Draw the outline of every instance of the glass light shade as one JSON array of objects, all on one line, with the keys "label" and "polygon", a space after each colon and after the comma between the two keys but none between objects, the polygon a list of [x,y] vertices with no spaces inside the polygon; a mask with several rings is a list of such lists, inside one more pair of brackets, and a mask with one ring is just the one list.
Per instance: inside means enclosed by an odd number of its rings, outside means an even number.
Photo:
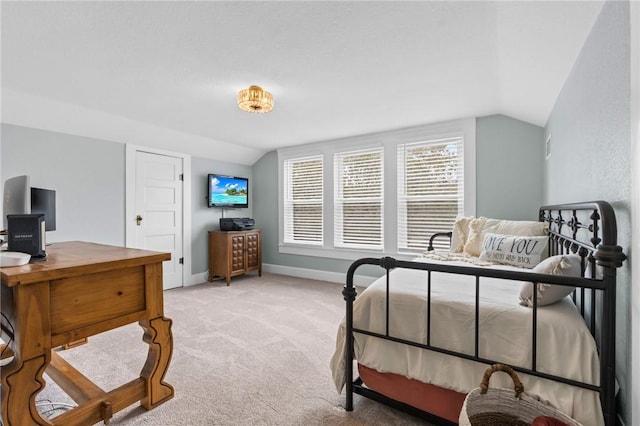
[{"label": "glass light shade", "polygon": [[251,86],[247,89],[241,90],[238,94],[238,107],[244,111],[255,113],[265,113],[272,110],[274,103],[273,97],[269,92],[265,91],[259,86]]}]

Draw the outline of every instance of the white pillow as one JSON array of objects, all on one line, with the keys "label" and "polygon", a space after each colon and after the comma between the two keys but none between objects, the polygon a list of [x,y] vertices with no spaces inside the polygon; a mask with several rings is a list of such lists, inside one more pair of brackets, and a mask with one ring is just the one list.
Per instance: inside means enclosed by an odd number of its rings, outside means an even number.
[{"label": "white pillow", "polygon": [[[533,268],[532,272],[542,274],[581,277],[581,257],[574,254],[569,255],[558,255],[549,257]],[[572,292],[575,288],[571,286],[565,286],[542,283],[538,283],[537,292],[537,300],[538,306],[543,306],[552,304],[561,300]],[[526,282],[521,289],[520,296],[520,305],[524,306],[533,307],[533,282]]]},{"label": "white pillow", "polygon": [[450,251],[456,253],[461,253],[467,240],[469,231],[469,223],[475,218],[471,217],[459,217],[455,222],[452,230],[451,245]]},{"label": "white pillow", "polygon": [[544,236],[520,236],[486,233],[483,241],[480,259],[504,264],[508,264],[526,268],[533,268],[540,263],[542,259],[546,258],[548,250],[548,237]]},{"label": "white pillow", "polygon": [[546,222],[491,219],[482,217],[471,220],[469,224],[469,233],[463,249],[464,253],[470,256],[480,256],[481,249],[485,234],[490,233],[509,235],[526,236],[544,236],[548,234],[548,223]]}]

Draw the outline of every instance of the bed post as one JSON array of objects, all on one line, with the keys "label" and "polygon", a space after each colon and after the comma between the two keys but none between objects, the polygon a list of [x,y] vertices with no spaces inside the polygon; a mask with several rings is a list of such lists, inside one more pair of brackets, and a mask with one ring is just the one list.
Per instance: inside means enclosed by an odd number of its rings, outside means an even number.
[{"label": "bed post", "polygon": [[602,391],[600,395],[606,425],[616,425],[615,390],[615,339],[616,327],[615,322],[616,308],[616,268],[620,267],[626,258],[620,246],[604,245],[599,245],[594,254],[597,264],[603,267],[603,279],[605,286],[603,293],[603,318],[602,331],[600,376],[605,382],[601,384]]},{"label": "bed post", "polygon": [[353,284],[353,279],[356,268],[362,263],[356,262],[351,265],[347,273],[346,283],[342,290],[342,294],[346,303],[346,311],[345,320],[346,324],[345,335],[345,350],[344,354],[345,366],[345,384],[346,400],[345,407],[346,411],[353,411],[353,354],[354,350],[353,333],[353,303],[356,297],[357,292]]},{"label": "bed post", "polygon": [[[594,253],[594,257],[597,265],[602,266],[605,289],[603,293],[603,314],[600,376],[605,382],[601,384],[602,391],[600,395],[605,423],[607,425],[616,425],[615,390],[615,345],[616,327],[615,323],[616,301],[616,269],[622,266],[626,256],[617,242],[617,225],[614,210],[609,203],[602,201],[595,201],[596,207],[591,217],[594,221],[594,237],[592,241],[595,245],[599,242]],[[597,222],[599,218],[602,228],[602,241],[598,236]]]},{"label": "bed post", "polygon": [[387,269],[387,274],[390,269],[395,268],[395,259],[388,257],[382,258],[364,258],[357,260],[351,264],[347,272],[346,283],[342,292],[346,304],[345,327],[345,349],[344,353],[345,369],[345,390],[346,394],[345,411],[353,411],[353,395],[354,391],[353,368],[354,345],[353,326],[353,302],[355,301],[357,293],[353,282],[356,269],[365,264],[378,265]]}]

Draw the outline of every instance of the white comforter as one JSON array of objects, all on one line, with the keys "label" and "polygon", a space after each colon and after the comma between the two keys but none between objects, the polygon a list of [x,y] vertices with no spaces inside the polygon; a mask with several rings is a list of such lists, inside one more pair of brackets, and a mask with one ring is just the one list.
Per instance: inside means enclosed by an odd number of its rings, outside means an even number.
[{"label": "white comforter", "polygon": [[[518,297],[522,283],[498,279],[482,278],[480,288],[480,329],[479,356],[515,366],[531,368],[532,309],[520,306]],[[355,333],[355,357],[359,363],[381,372],[390,372],[464,393],[478,387],[487,365]],[[582,318],[569,297],[560,302],[538,309],[538,341],[537,370],[593,384],[599,383],[599,361],[595,344]],[[470,354],[474,353],[475,293],[475,277],[432,272],[431,327],[431,345]],[[390,321],[389,326],[390,336],[426,343],[427,329],[426,271],[396,269],[391,272]],[[585,425],[604,424],[598,393],[519,374],[527,394],[547,401]],[[385,334],[385,318],[386,280],[383,276],[359,294],[354,305],[354,327]],[[340,394],[345,384],[345,325],[344,320],[338,329],[336,350],[330,362],[336,388]],[[513,388],[510,377],[498,372],[491,377],[490,387]],[[492,268],[523,270],[506,266],[486,266]],[[462,266],[470,266],[461,262],[454,262]],[[415,260],[436,263],[434,260]]]}]

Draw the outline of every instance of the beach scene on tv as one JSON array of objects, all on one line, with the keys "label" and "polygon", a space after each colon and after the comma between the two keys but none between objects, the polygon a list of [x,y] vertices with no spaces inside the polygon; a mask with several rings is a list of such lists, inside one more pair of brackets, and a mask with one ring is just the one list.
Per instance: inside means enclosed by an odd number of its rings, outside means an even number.
[{"label": "beach scene on tv", "polygon": [[210,198],[211,204],[220,205],[224,205],[247,204],[247,181],[244,179],[239,179],[232,177],[212,176],[210,184]]}]

